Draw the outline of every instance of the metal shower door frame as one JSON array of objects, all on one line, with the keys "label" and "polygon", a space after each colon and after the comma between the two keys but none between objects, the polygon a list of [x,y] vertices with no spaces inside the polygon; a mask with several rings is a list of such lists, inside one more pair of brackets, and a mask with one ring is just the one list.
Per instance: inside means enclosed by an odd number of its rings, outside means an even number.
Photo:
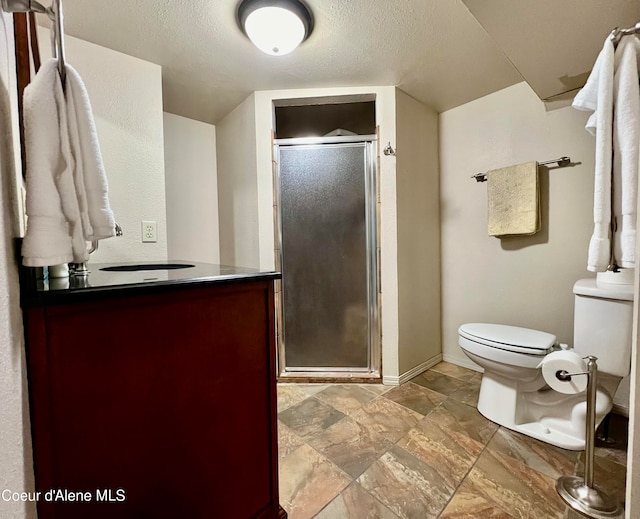
[{"label": "metal shower door frame", "polygon": [[274,159],[274,188],[276,244],[276,264],[278,269],[282,268],[283,262],[281,202],[280,151],[282,147],[302,146],[309,149],[318,148],[327,145],[339,145],[350,146],[364,144],[365,160],[363,171],[365,178],[365,207],[367,282],[367,299],[369,330],[368,337],[369,364],[366,368],[310,367],[303,368],[287,367],[285,361],[284,312],[283,283],[279,281],[280,291],[276,296],[276,311],[277,321],[276,326],[278,359],[277,357],[278,374],[279,380],[294,379],[378,379],[381,375],[381,344],[379,298],[380,287],[379,240],[378,212],[377,208],[378,196],[377,135],[359,135],[334,137],[274,139],[273,155]]}]

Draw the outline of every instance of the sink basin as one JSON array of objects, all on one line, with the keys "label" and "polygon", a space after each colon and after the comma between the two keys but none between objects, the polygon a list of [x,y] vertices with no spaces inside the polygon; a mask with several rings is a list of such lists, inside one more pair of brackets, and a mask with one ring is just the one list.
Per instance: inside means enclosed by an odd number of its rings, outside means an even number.
[{"label": "sink basin", "polygon": [[190,268],[192,268],[196,265],[179,263],[150,263],[148,264],[137,264],[119,265],[101,268],[100,271],[121,272],[145,271],[166,270],[172,270]]}]

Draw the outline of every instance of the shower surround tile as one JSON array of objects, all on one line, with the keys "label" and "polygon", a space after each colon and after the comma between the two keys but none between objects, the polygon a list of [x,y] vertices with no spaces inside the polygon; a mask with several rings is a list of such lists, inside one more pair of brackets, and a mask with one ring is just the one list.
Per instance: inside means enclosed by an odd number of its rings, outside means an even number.
[{"label": "shower surround tile", "polygon": [[439,393],[437,393],[419,385],[409,382],[399,386],[395,387],[384,394],[384,398],[391,400],[420,414],[427,415],[446,399],[447,397]]},{"label": "shower surround tile", "polygon": [[304,519],[311,518],[338,495],[341,491],[351,483],[351,479],[335,465],[312,448],[305,444],[294,451],[283,459],[280,464],[279,493],[280,503],[286,510],[290,519]]},{"label": "shower surround tile", "polygon": [[316,398],[330,405],[343,413],[348,414],[360,408],[378,396],[374,393],[360,386],[349,384],[331,386],[317,393]]},{"label": "shower surround tile", "polygon": [[356,481],[350,485],[317,515],[315,519],[398,519],[398,516],[361,487]]},{"label": "shower surround tile", "polygon": [[280,420],[302,439],[307,440],[314,437],[320,432],[328,428],[346,416],[332,407],[319,401],[315,397],[311,397],[293,406],[278,414]]},{"label": "shower surround tile", "polygon": [[329,459],[352,477],[357,477],[388,449],[392,444],[377,433],[350,418],[346,417],[307,441],[309,444]]},{"label": "shower surround tile", "polygon": [[356,481],[400,517],[408,519],[417,518],[436,518],[448,501],[454,491],[441,476],[438,470],[424,463],[401,448],[395,445],[378,460],[363,474]]}]

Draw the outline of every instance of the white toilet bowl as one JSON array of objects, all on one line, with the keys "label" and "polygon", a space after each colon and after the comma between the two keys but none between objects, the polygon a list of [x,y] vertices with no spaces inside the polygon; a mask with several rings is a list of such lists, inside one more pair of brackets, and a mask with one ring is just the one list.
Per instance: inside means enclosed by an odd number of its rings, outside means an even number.
[{"label": "white toilet bowl", "polygon": [[[508,428],[569,450],[583,450],[585,445],[586,411],[586,393],[566,394],[555,392],[546,383],[538,366],[547,355],[560,349],[569,349],[567,345],[558,344],[554,335],[544,332],[501,324],[469,323],[459,327],[459,344],[466,355],[484,369],[477,409],[487,418]],[[598,384],[596,402],[596,427],[613,407],[612,398],[622,378],[629,373],[630,364],[633,288],[598,284],[595,279],[579,280],[574,286],[576,296],[574,322],[574,351],[582,357],[593,355],[599,358]]]},{"label": "white toilet bowl", "polygon": [[[573,395],[557,393],[548,387],[538,367],[547,354],[562,348],[551,334],[528,329],[496,324],[470,323],[459,327],[459,344],[467,356],[484,369],[477,409],[487,418],[503,426],[560,447],[572,450],[583,450],[585,443],[586,403],[584,393]],[[611,394],[599,383],[596,410],[596,420],[598,424],[612,408]],[[517,338],[527,337],[528,341],[521,341]],[[521,352],[528,347],[529,353]]]}]

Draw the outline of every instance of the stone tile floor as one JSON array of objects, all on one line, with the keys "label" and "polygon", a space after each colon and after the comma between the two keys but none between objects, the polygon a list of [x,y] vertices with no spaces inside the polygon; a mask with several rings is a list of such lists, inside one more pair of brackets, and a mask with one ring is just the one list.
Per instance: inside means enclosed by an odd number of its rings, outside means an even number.
[{"label": "stone tile floor", "polygon": [[[481,374],[443,361],[402,386],[339,384],[278,384],[280,502],[291,519],[406,518],[528,518],[537,519],[582,517],[566,507],[555,491],[555,481],[560,475],[582,474],[584,454],[561,449],[498,426],[480,415],[476,408]],[[623,502],[626,464],[626,419],[613,415],[611,421],[611,436],[616,443],[600,443],[596,450],[595,482]]]}]

